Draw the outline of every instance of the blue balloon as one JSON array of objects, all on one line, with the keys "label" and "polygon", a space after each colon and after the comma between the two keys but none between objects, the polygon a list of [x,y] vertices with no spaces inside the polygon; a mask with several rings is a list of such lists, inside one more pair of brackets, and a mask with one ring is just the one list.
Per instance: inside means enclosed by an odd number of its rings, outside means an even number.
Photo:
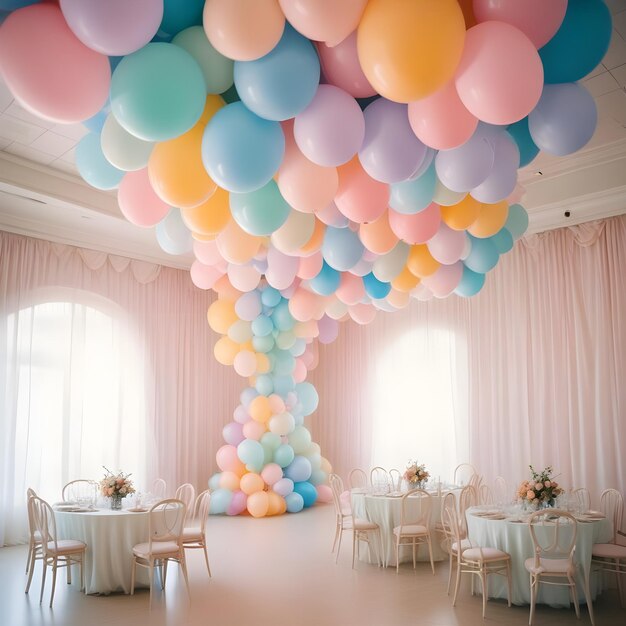
[{"label": "blue balloon", "polygon": [[435,166],[432,161],[428,168],[420,177],[390,185],[391,194],[389,203],[391,207],[398,212],[404,214],[414,214],[420,212],[432,203],[437,181]]},{"label": "blue balloon", "polygon": [[274,309],[271,315],[274,326],[280,331],[289,331],[294,327],[296,322],[289,310],[288,301],[283,299]]},{"label": "blue balloon", "polygon": [[205,0],[164,0],[163,18],[160,27],[160,32],[172,36],[189,27],[196,25],[201,25]]},{"label": "blue balloon", "polygon": [[310,478],[312,471],[312,467],[308,457],[297,455],[289,465],[284,470],[284,476],[290,479],[296,483],[306,481]]},{"label": "blue balloon", "polygon": [[245,464],[248,470],[257,472],[261,470],[263,466],[264,454],[263,447],[258,441],[251,439],[245,439],[237,445],[237,455],[241,462]]},{"label": "blue balloon", "polygon": [[494,235],[491,238],[499,254],[504,254],[508,252],[513,248],[514,242],[512,234],[504,227]]},{"label": "blue balloon", "polygon": [[217,490],[218,489],[220,484],[221,472],[217,472],[210,477],[208,482],[208,486],[211,491]]},{"label": "blue balloon", "polygon": [[297,338],[295,344],[290,350],[293,356],[297,357],[303,355],[306,349],[306,340],[303,338]]},{"label": "blue balloon", "polygon": [[261,300],[263,304],[269,307],[274,307],[278,305],[281,301],[282,297],[279,291],[271,286],[267,286],[261,293]]},{"label": "blue balloon", "polygon": [[264,337],[271,334],[274,328],[271,318],[264,315],[260,315],[254,320],[253,320],[251,325],[252,331],[255,336]]},{"label": "blue balloon", "polygon": [[266,353],[270,351],[274,348],[275,341],[272,335],[268,335],[264,336],[253,336],[252,340],[252,344],[256,352],[261,352]]},{"label": "blue balloon", "polygon": [[464,265],[462,277],[458,285],[454,291],[456,294],[464,297],[469,297],[474,295],[482,289],[485,281],[485,274],[475,272],[471,270],[466,266]]},{"label": "blue balloon", "polygon": [[285,350],[281,350],[276,353],[274,365],[272,371],[276,376],[288,376],[292,375],[295,367],[295,360],[291,353]]},{"label": "blue balloon", "polygon": [[288,444],[282,444],[274,451],[274,462],[278,464],[281,468],[285,468],[291,464],[295,457],[295,454],[292,447]]},{"label": "blue balloon", "polygon": [[544,69],[544,80],[545,84],[575,82],[587,76],[602,60],[608,49],[612,32],[612,22],[609,9],[603,0],[569,0],[565,16],[560,28],[551,40],[539,50]]},{"label": "blue balloon", "polygon": [[111,110],[110,100],[108,98],[105,106],[97,113],[93,116],[81,122],[90,132],[100,134],[102,130],[107,117]]},{"label": "blue balloon", "polygon": [[499,255],[496,247],[491,238],[477,238],[467,234],[471,242],[471,249],[470,253],[464,261],[464,264],[471,270],[477,273],[484,274],[495,267],[499,259]]},{"label": "blue balloon", "polygon": [[294,492],[292,493],[298,494],[302,497],[304,506],[306,508],[310,507],[316,502],[317,498],[317,491],[315,487],[309,482],[295,482],[294,487]]},{"label": "blue balloon", "polygon": [[292,376],[288,375],[276,375],[272,377],[272,380],[274,392],[284,397],[291,391],[293,391],[295,387],[295,382]]},{"label": "blue balloon", "polygon": [[240,397],[240,403],[246,407],[248,406],[253,399],[259,395],[258,391],[252,387],[247,387],[241,392]]},{"label": "blue balloon", "polygon": [[232,217],[243,230],[251,235],[260,236],[269,235],[282,226],[291,212],[291,208],[282,195],[275,180],[270,180],[267,184],[256,190],[245,193],[230,193],[230,206]]},{"label": "blue balloon", "polygon": [[295,513],[299,512],[303,509],[304,505],[304,499],[299,493],[293,492],[285,496],[287,508],[287,512],[291,513]]},{"label": "blue balloon", "polygon": [[539,148],[534,143],[530,134],[528,126],[528,117],[525,117],[508,127],[506,132],[508,132],[518,146],[520,153],[520,167],[527,165],[536,157],[539,152]]},{"label": "blue balloon", "polygon": [[268,374],[262,374],[257,376],[256,383],[255,387],[259,394],[267,396],[271,395],[274,391],[274,386],[272,377]]},{"label": "blue balloon", "polygon": [[231,192],[244,193],[258,190],[270,181],[278,169],[283,159],[285,148],[284,134],[279,123],[262,119],[247,109],[243,103],[237,102],[228,105],[216,112],[205,128],[202,144],[202,157],[205,168],[213,180],[221,187]]},{"label": "blue balloon", "polygon": [[309,287],[316,293],[323,296],[330,296],[337,290],[340,284],[340,273],[324,261],[320,272],[313,278],[309,280]]},{"label": "blue balloon", "polygon": [[504,226],[511,234],[514,239],[518,239],[525,233],[528,228],[529,222],[528,214],[522,206],[518,204],[515,204],[510,206],[507,220]]},{"label": "blue balloon", "polygon": [[76,148],[75,160],[79,172],[83,179],[92,186],[98,189],[104,190],[108,190],[116,188],[124,176],[125,172],[111,165],[102,152],[99,134],[91,133],[81,139]]},{"label": "blue balloon", "polygon": [[257,115],[268,120],[283,121],[294,117],[307,107],[316,93],[320,77],[320,63],[315,49],[310,41],[286,24],[282,37],[276,46],[267,55],[252,61],[234,61],[234,80],[237,91],[244,104]]},{"label": "blue balloon", "polygon": [[339,271],[346,271],[354,267],[360,260],[365,249],[359,238],[358,234],[354,232],[349,228],[336,228],[327,226],[322,245],[322,254],[324,259],[328,264],[332,268]]},{"label": "blue balloon", "polygon": [[362,277],[362,278],[366,294],[373,299],[383,299],[388,295],[391,289],[390,283],[379,281],[376,276],[371,272]]},{"label": "blue balloon", "polygon": [[305,416],[312,414],[317,408],[319,403],[319,396],[313,384],[307,382],[297,383],[295,387],[298,398],[298,401],[302,408],[302,411]]},{"label": "blue balloon", "polygon": [[221,514],[225,513],[232,499],[232,492],[227,489],[217,489],[211,493],[210,506],[210,514]]}]

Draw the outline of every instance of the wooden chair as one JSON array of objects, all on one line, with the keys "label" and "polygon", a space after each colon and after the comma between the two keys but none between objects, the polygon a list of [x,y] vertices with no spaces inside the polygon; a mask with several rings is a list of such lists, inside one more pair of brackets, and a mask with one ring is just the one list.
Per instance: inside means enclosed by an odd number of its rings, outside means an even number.
[{"label": "wooden chair", "polygon": [[453,475],[453,484],[461,486],[464,484],[468,484],[471,476],[477,474],[476,468],[472,464],[468,463],[460,463],[455,469]]},{"label": "wooden chair", "polygon": [[336,474],[331,473],[329,477],[329,482],[333,497],[333,501],[335,508],[336,517],[335,522],[335,532],[331,554],[337,546],[337,551],[335,561],[337,564],[341,545],[341,541],[343,532],[352,529],[352,512],[351,507],[342,501],[341,495],[344,491],[342,478]]},{"label": "wooden chair", "polygon": [[367,488],[368,484],[367,473],[366,475],[365,471],[359,468],[356,468],[351,470],[348,477],[348,483],[350,490],[357,488]]},{"label": "wooden chair", "polygon": [[93,503],[95,502],[98,492],[98,484],[96,481],[89,479],[79,479],[68,482],[62,489],[62,500],[65,502],[75,502],[77,503],[83,500],[88,500]]},{"label": "wooden chair", "polygon": [[193,516],[195,497],[195,489],[193,485],[189,483],[184,483],[177,488],[174,499],[183,501],[185,503],[187,519],[186,518],[185,523],[189,522],[189,517]]},{"label": "wooden chair", "polygon": [[205,561],[209,577],[211,577],[211,572],[208,557],[206,542],[206,525],[209,512],[211,495],[209,490],[205,490],[198,495],[196,499],[193,518],[194,524],[190,526],[185,526],[183,533],[183,545],[185,549],[202,549],[204,553]]},{"label": "wooden chair", "polygon": [[[396,572],[399,573],[399,558],[401,546],[412,546],[413,568],[416,568],[416,551],[419,545],[426,544],[428,548],[432,572],[435,574],[430,527],[430,522],[432,506],[432,496],[423,489],[414,489],[402,496],[400,525],[393,529],[395,542]],[[408,507],[417,501],[419,502],[419,512],[416,516],[410,514]]]},{"label": "wooden chair", "polygon": [[37,495],[35,491],[29,487],[27,490],[27,509],[29,528],[29,545],[25,572],[26,574],[30,573],[26,588],[26,593],[28,593],[32,578],[32,568],[33,570],[35,560],[41,559],[41,535],[37,529],[34,517],[34,513],[30,504],[30,498]]}]

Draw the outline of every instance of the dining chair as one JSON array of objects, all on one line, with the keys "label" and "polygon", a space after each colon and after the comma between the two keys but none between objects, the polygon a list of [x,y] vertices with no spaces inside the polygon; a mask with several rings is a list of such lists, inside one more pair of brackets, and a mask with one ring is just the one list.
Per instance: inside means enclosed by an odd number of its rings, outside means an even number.
[{"label": "dining chair", "polygon": [[599,543],[593,545],[592,549],[591,572],[601,571],[615,574],[617,583],[620,605],[624,607],[624,600],[620,575],[626,575],[626,534],[621,531],[624,505],[622,493],[614,489],[605,489],[601,495],[601,509],[604,514],[613,524],[613,537],[612,542],[603,544]]},{"label": "dining chair", "polygon": [[460,492],[458,506],[458,518],[461,525],[461,533],[465,538],[467,535],[467,526],[466,513],[467,509],[478,504],[478,494],[476,488],[471,485],[466,485]]},{"label": "dining chair", "polygon": [[479,491],[483,481],[483,477],[476,473],[470,476],[469,480],[468,485],[473,486],[476,490],[478,494]]},{"label": "dining chair", "polygon": [[481,484],[478,490],[478,498],[479,504],[494,504],[494,498],[493,493],[490,487],[486,484]]},{"label": "dining chair", "polygon": [[329,476],[329,481],[333,497],[333,501],[335,508],[336,517],[335,524],[335,532],[331,554],[337,546],[337,550],[335,562],[338,562],[339,555],[341,544],[342,534],[344,531],[352,529],[352,511],[349,501],[342,500],[341,495],[343,492],[343,481],[339,475],[332,473]]},{"label": "dining chair", "polygon": [[391,485],[391,489],[394,491],[400,491],[402,483],[402,474],[397,468],[393,468],[389,470],[389,478]]},{"label": "dining chair", "polygon": [[386,469],[379,466],[375,466],[370,472],[370,484],[375,491],[389,492],[389,476]]},{"label": "dining chair", "polygon": [[[511,606],[512,581],[511,572],[511,558],[508,553],[496,548],[475,546],[466,540],[463,544],[462,532],[457,515],[451,510],[446,510],[445,513],[456,544],[455,556],[457,566],[453,605],[455,607],[462,573],[467,573],[477,576],[481,580],[482,594],[482,615],[484,620],[486,612],[486,603],[489,597],[488,586],[488,575],[495,574],[507,577],[507,592],[508,606]],[[473,578],[471,591],[474,595]]]},{"label": "dining chair", "polygon": [[508,490],[508,486],[506,480],[501,476],[497,476],[494,481],[494,489],[493,491],[496,504],[504,505],[509,501],[511,497]]},{"label": "dining chair", "polygon": [[573,490],[572,493],[575,499],[578,512],[583,513],[588,512],[591,508],[591,502],[590,493],[587,488],[582,487]]},{"label": "dining chair", "polygon": [[354,511],[352,511],[352,533],[353,537],[352,548],[352,569],[354,569],[355,563],[355,557],[360,557],[360,543],[363,542],[367,543],[371,562],[372,542],[374,543],[378,568],[381,564],[385,567],[385,562],[383,552],[382,537],[379,525],[366,519],[358,518],[354,516]]},{"label": "dining chair", "polygon": [[183,545],[185,549],[195,549],[199,548],[203,550],[208,573],[211,578],[211,572],[209,564],[206,542],[206,525],[209,512],[211,495],[209,490],[205,490],[198,495],[195,502],[193,517],[193,524],[190,526],[185,526],[183,532]]},{"label": "dining chair", "polygon": [[186,507],[186,513],[187,517],[186,522],[188,521],[189,517],[193,515],[193,510],[195,498],[195,489],[193,485],[189,483],[184,483],[178,487],[175,493],[174,499],[180,500],[184,502]]},{"label": "dining chair", "polygon": [[[34,518],[31,512],[31,508],[29,504],[29,501],[32,496],[37,496],[36,492],[30,487],[27,490],[27,511],[29,527],[29,546],[26,564],[25,573],[28,574],[31,567],[31,561],[35,559],[38,554],[40,557],[41,547],[41,537],[39,532],[36,527]],[[27,587],[27,591],[30,585],[30,578]]]},{"label": "dining chair", "polygon": [[[49,606],[52,607],[56,585],[57,569],[61,567],[67,567],[67,583],[71,585],[71,566],[75,564],[80,565],[80,589],[84,589],[84,580],[83,563],[87,545],[81,541],[69,539],[58,539],[57,534],[54,513],[50,505],[44,500],[37,496],[30,496],[29,503],[35,524],[41,536],[41,558],[43,566],[40,596],[40,605],[42,601],[48,565],[52,567],[52,586]],[[28,593],[32,573],[31,569],[26,593]],[[31,560],[31,568],[34,566],[34,560]]]},{"label": "dining chair", "polygon": [[366,475],[365,471],[359,468],[355,468],[350,471],[348,478],[349,489],[360,488],[367,488],[368,484],[367,473]]},{"label": "dining chair", "polygon": [[[528,525],[533,545],[534,556],[526,559],[524,565],[530,576],[530,607],[529,626],[533,621],[539,584],[568,587],[574,604],[576,616],[580,617],[578,598],[576,587],[576,579],[577,564],[574,558],[577,534],[577,524],[573,515],[565,511],[550,508],[540,510],[531,514],[528,520]],[[594,623],[593,612],[589,590],[588,577],[584,576],[583,581],[584,592],[592,625]]]},{"label": "dining chair", "polygon": [[155,498],[160,500],[166,498],[167,494],[167,485],[165,480],[161,478],[156,478],[152,485],[151,493]]},{"label": "dining chair", "polygon": [[92,503],[96,501],[98,490],[98,484],[96,481],[89,479],[76,479],[65,484],[62,490],[62,500],[65,502],[74,502],[78,503],[82,500],[88,499]]},{"label": "dining chair", "polygon": [[471,544],[468,539],[462,536],[459,543],[455,535],[455,530],[452,526],[449,521],[450,516],[456,516],[458,524],[458,515],[455,496],[453,492],[449,492],[444,496],[442,504],[441,527],[445,537],[444,544],[449,555],[449,572],[447,590],[447,596],[450,592],[452,576],[452,572],[456,570],[456,561],[459,557],[459,551],[470,548]]},{"label": "dining chair", "polygon": [[454,485],[463,485],[469,483],[470,476],[477,474],[476,468],[472,464],[468,463],[460,463],[455,469],[453,475],[453,481]]},{"label": "dining chair", "polygon": [[150,590],[150,608],[152,604],[154,568],[163,566],[163,573],[161,587],[165,588],[167,572],[167,566],[170,561],[177,562],[181,569],[184,577],[186,588],[189,595],[189,586],[183,541],[183,529],[187,511],[185,503],[178,499],[166,499],[155,504],[149,511],[149,541],[133,546],[132,555],[131,586],[131,595],[134,595],[136,571],[137,566],[144,567],[149,570]]},{"label": "dining chair", "polygon": [[[435,571],[433,558],[430,525],[432,505],[432,497],[428,492],[422,489],[413,489],[402,496],[401,507],[400,525],[393,528],[393,533],[395,541],[396,573],[399,573],[400,553],[401,546],[412,546],[413,568],[416,569],[416,551],[419,545],[425,544],[428,546],[431,568],[434,576]],[[418,503],[419,512],[415,516],[408,509]]]}]

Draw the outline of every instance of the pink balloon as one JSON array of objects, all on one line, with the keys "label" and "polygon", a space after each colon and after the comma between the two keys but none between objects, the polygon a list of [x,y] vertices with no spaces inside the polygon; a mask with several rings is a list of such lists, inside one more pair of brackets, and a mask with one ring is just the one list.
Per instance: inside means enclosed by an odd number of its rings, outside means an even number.
[{"label": "pink balloon", "polygon": [[313,99],[307,108],[296,116],[294,126],[294,138],[301,152],[311,161],[322,166],[339,166],[349,161],[358,151],[362,143],[365,131],[365,124],[363,114],[356,100],[345,91],[332,85],[320,85]]},{"label": "pink balloon", "polygon": [[272,246],[268,250],[267,256],[268,268],[265,275],[267,282],[273,287],[280,290],[287,289],[293,282],[296,277],[296,274],[299,268],[299,258],[294,256],[289,256],[280,252]]},{"label": "pink balloon", "polygon": [[349,314],[352,319],[359,324],[363,325],[367,324],[371,322],[375,319],[376,315],[376,309],[370,305],[364,304],[357,304],[349,307]]},{"label": "pink balloon", "polygon": [[339,44],[352,32],[357,28],[368,0],[279,0],[282,11],[293,27],[310,40],[326,42],[332,46]]},{"label": "pink balloon", "polygon": [[441,219],[440,206],[432,202],[427,208],[416,214],[408,215],[398,213],[389,208],[389,223],[392,230],[400,239],[410,244],[415,244],[424,243],[431,239],[439,229]]},{"label": "pink balloon", "polygon": [[261,472],[261,475],[266,484],[272,486],[283,477],[283,471],[279,464],[274,463],[270,463],[265,466]]},{"label": "pink balloon", "polygon": [[333,200],[324,208],[316,212],[316,217],[326,225],[335,227],[342,228],[348,225],[349,221],[339,210]]},{"label": "pink balloon", "polygon": [[240,490],[236,490],[233,494],[230,502],[228,506],[226,511],[227,515],[231,516],[240,515],[247,507],[247,494],[246,494]]},{"label": "pink balloon", "polygon": [[277,414],[285,412],[286,410],[285,402],[283,401],[282,397],[276,394],[271,394],[268,398],[270,407],[273,414]]},{"label": "pink balloon", "polygon": [[365,295],[364,283],[360,277],[348,272],[345,272],[341,274],[340,285],[336,292],[337,298],[346,305],[356,305]]},{"label": "pink balloon", "polygon": [[367,79],[358,60],[357,45],[357,34],[355,30],[339,44],[331,47],[323,43],[317,43],[316,45],[323,73],[328,83],[337,86],[356,98],[364,98],[373,96],[377,93]]},{"label": "pink balloon", "polygon": [[219,468],[223,471],[233,471],[235,472],[240,471],[243,466],[237,455],[237,448],[232,445],[224,445],[217,450],[216,457],[216,461]]},{"label": "pink balloon", "polygon": [[254,290],[259,284],[261,277],[261,273],[254,267],[250,265],[246,265],[228,264],[228,276],[231,283],[236,289],[242,292],[248,292]]},{"label": "pink balloon", "polygon": [[245,423],[242,430],[244,437],[252,440],[259,441],[263,435],[267,430],[266,425],[256,421],[252,420]]},{"label": "pink balloon", "polygon": [[15,11],[8,16],[0,29],[0,57],[3,80],[19,103],[35,115],[60,123],[73,123],[82,121],[97,114],[105,103],[109,93],[111,73],[107,57],[90,49],[78,40],[67,24],[60,10],[56,5],[46,3],[27,6]]},{"label": "pink balloon", "polygon": [[293,119],[282,123],[285,139],[285,154],[281,165],[278,171],[277,182],[280,192],[287,202],[295,209],[302,212],[309,213],[322,209],[332,202],[338,187],[338,175],[335,167],[325,167],[315,164],[303,155],[295,142],[293,135]]},{"label": "pink balloon", "polygon": [[193,263],[190,269],[190,274],[193,284],[200,289],[207,290],[211,289],[215,284],[224,274],[221,270],[213,266],[205,265],[196,259]]},{"label": "pink balloon", "polygon": [[506,23],[492,21],[478,24],[467,31],[463,53],[456,75],[456,89],[461,100],[469,112],[479,119],[491,124],[503,125],[518,121],[530,113],[540,98],[543,86],[543,66],[538,53],[532,42],[520,30]]},{"label": "pink balloon", "polygon": [[137,50],[149,42],[157,32],[163,16],[163,0],[106,0],[60,0],[60,6],[69,27],[86,46],[102,54],[112,56],[124,56]]},{"label": "pink balloon", "polygon": [[318,321],[319,334],[318,338],[321,344],[330,344],[337,338],[339,331],[339,323],[335,320],[325,315]]},{"label": "pink balloon", "polygon": [[313,278],[318,275],[323,265],[323,258],[322,253],[319,251],[309,256],[301,258],[297,276],[300,278],[305,280]]},{"label": "pink balloon", "polygon": [[252,419],[244,406],[240,404],[235,409],[233,413],[233,419],[238,423],[243,425],[248,422]]},{"label": "pink balloon", "polygon": [[387,210],[390,194],[389,185],[378,181],[369,176],[362,167],[358,158],[354,158],[351,162],[339,169],[339,187],[335,199],[335,204],[342,214],[357,223],[372,222],[379,218]]},{"label": "pink balloon", "polygon": [[255,353],[249,350],[242,350],[234,357],[234,369],[240,376],[247,377],[251,376],[255,373],[257,364]]},{"label": "pink balloon", "polygon": [[510,24],[524,33],[532,42],[537,49],[545,45],[556,33],[562,24],[568,4],[567,0],[525,0],[521,1],[517,0],[473,0],[473,13],[478,23],[493,20]]},{"label": "pink balloon", "polygon": [[293,317],[300,322],[305,322],[313,319],[317,304],[318,296],[312,292],[302,288],[298,288],[292,296],[289,302],[289,309]]},{"label": "pink balloon", "polygon": [[[220,254],[216,243],[214,240],[208,241],[193,240],[193,251],[196,258],[202,263],[206,265],[216,265],[224,261]],[[224,266],[224,270],[226,270],[226,266]]]},{"label": "pink balloon", "polygon": [[222,433],[223,437],[227,444],[234,446],[237,446],[244,438],[242,424],[235,422],[230,422],[224,426]]},{"label": "pink balloon", "polygon": [[121,211],[128,221],[137,226],[149,227],[154,226],[167,215],[171,207],[160,199],[154,191],[150,183],[147,167],[139,170],[128,172],[123,177],[118,190],[118,202]]},{"label": "pink balloon", "polygon": [[317,485],[316,489],[318,496],[317,501],[324,503],[328,503],[332,502],[333,496],[331,488],[327,485],[321,484],[323,485]]},{"label": "pink balloon", "polygon": [[296,359],[295,367],[294,369],[293,376],[296,383],[303,382],[305,381],[308,373],[306,366],[301,359]]},{"label": "pink balloon", "polygon": [[467,238],[464,230],[454,230],[449,227],[442,221],[437,232],[426,244],[430,253],[435,260],[444,265],[450,265],[457,262],[461,257],[465,249]]},{"label": "pink balloon", "polygon": [[478,123],[478,119],[467,110],[461,101],[456,90],[453,80],[434,93],[420,100],[409,103],[408,108],[408,116],[411,127],[416,136],[425,144],[435,149],[440,150],[450,149],[462,145],[471,137]]},{"label": "pink balloon", "polygon": [[443,298],[451,294],[453,290],[457,287],[461,279],[463,272],[463,264],[461,261],[451,265],[441,265],[434,274],[427,277],[423,277],[421,283],[430,290],[435,297],[439,298]]}]

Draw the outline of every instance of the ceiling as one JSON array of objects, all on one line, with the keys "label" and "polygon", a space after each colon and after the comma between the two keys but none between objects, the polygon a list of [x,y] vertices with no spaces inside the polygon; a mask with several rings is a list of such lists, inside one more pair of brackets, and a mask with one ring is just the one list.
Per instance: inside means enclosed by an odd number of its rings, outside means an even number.
[{"label": "ceiling", "polygon": [[[120,214],[114,192],[101,192],[90,187],[80,179],[74,163],[75,146],[87,131],[81,124],[62,125],[40,119],[22,108],[13,98],[5,84],[0,80],[0,230],[91,248],[180,268],[188,268],[192,261],[191,255],[180,257],[168,255],[158,246],[153,229],[143,229],[132,225]],[[576,154],[563,158],[541,154],[528,166],[520,171],[519,182],[525,191],[522,203],[529,212],[531,232],[538,232],[619,214],[626,213],[626,0],[605,0],[613,15],[614,27],[610,47],[602,62],[583,82],[597,102],[599,118],[597,130],[591,142]]]}]

